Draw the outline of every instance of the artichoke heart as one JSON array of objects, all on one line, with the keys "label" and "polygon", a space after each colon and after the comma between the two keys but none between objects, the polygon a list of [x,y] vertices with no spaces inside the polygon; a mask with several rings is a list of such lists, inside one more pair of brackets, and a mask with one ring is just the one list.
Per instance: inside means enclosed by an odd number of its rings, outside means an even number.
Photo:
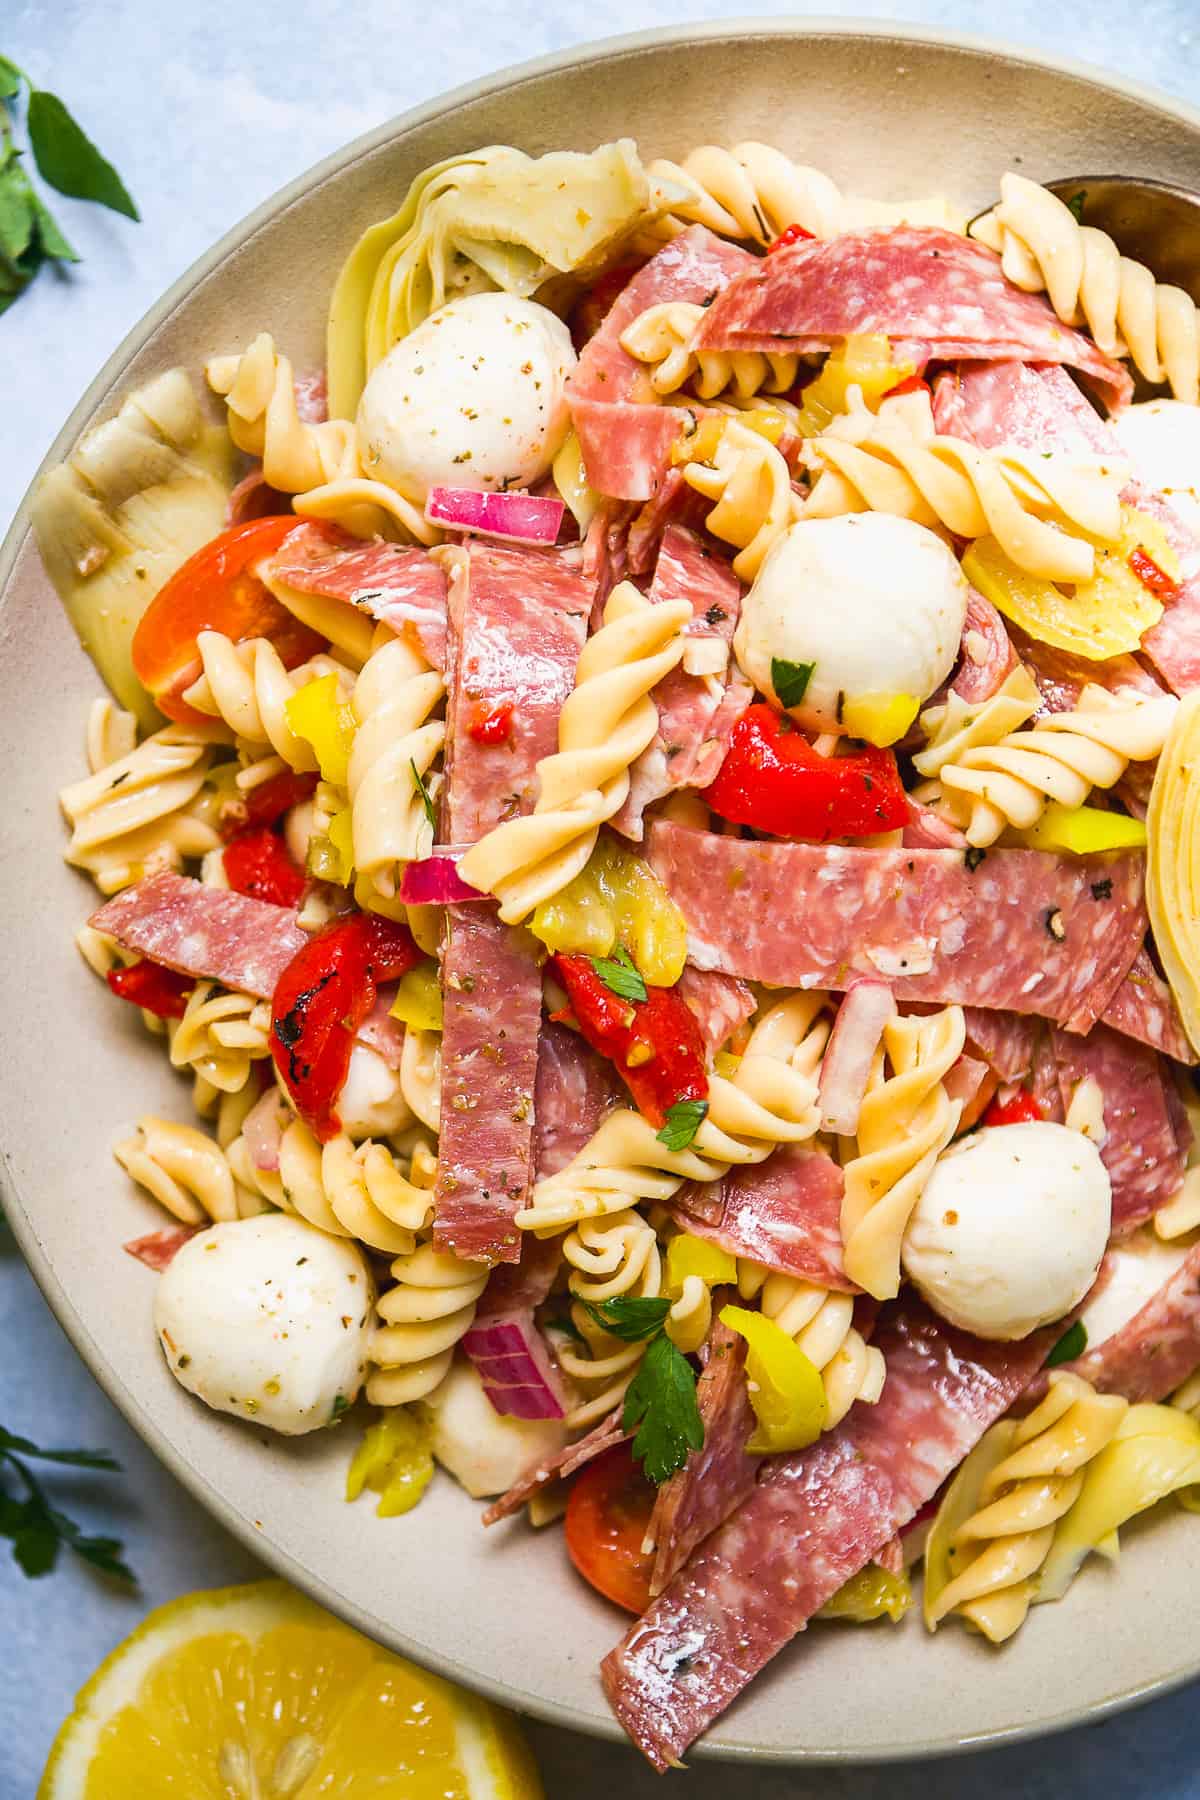
[{"label": "artichoke heart", "polygon": [[1200,1050],[1200,778],[1200,690],[1182,699],[1155,774],[1147,817],[1147,902],[1155,943],[1192,1047]]},{"label": "artichoke heart", "polygon": [[114,697],[150,732],[161,722],[152,701],[133,672],[131,657],[132,634],[150,601],[183,561],[221,530],[233,481],[233,449],[225,429],[208,421],[186,372],[177,368],[164,373],[126,399],[116,416],[90,431],[65,461],[44,473],[32,498],[32,523],[43,563],[82,643]]}]

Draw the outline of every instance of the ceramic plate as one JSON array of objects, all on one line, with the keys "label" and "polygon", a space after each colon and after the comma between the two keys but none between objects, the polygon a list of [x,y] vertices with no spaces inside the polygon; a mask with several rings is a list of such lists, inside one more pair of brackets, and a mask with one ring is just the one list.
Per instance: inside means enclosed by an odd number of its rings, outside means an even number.
[{"label": "ceramic plate", "polygon": [[[149,1444],[226,1526],[283,1574],[382,1642],[512,1706],[586,1731],[617,1735],[597,1683],[597,1663],[622,1633],[622,1619],[572,1575],[555,1532],[539,1538],[519,1523],[484,1534],[476,1505],[444,1478],[410,1517],[385,1522],[340,1498],[350,1440],[338,1430],[291,1443],[223,1418],[188,1398],[169,1376],[151,1330],[152,1276],[118,1247],[162,1220],[112,1161],[110,1143],[144,1111],[189,1118],[188,1096],[131,1010],[119,1008],[81,965],[71,938],[95,902],[90,884],[64,865],[56,790],[83,773],[83,717],[99,681],[68,627],[19,516],[0,556],[0,756],[7,771],[0,862],[0,1005],[8,1046],[0,1065],[0,1132],[7,1213],[46,1297],[91,1370]],[[865,26],[767,23],[674,28],[533,63],[455,92],[366,137],[278,195],[200,261],[131,334],[84,397],[50,454],[55,461],[132,387],[177,362],[193,369],[268,328],[300,367],[319,361],[329,283],[363,227],[394,210],[410,179],[429,162],[488,143],[512,143],[534,154],[634,135],[645,153],[678,156],[700,142],[761,138],[827,170],[849,190],[892,199],[943,187],[969,214],[992,202],[1000,172],[1014,167],[1035,178],[1119,170],[1200,186],[1200,115],[1091,71],[980,43]],[[1133,1533],[1119,1574],[1090,1568],[1063,1605],[1037,1609],[1015,1645],[1000,1653],[956,1630],[927,1641],[915,1617],[899,1628],[818,1627],[778,1659],[708,1737],[701,1752],[780,1761],[855,1761],[932,1753],[1076,1723],[1185,1678],[1199,1670],[1200,1534],[1182,1512]]]}]

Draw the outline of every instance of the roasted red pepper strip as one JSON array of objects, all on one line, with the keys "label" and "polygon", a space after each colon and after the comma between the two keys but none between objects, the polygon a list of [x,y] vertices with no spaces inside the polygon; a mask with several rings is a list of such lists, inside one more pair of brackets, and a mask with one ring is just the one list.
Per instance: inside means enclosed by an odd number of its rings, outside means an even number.
[{"label": "roasted red pepper strip", "polygon": [[708,1091],[704,1041],[697,1020],[676,990],[647,986],[645,1002],[622,999],[607,987],[588,956],[559,954],[552,959],[570,999],[570,1010],[588,1044],[612,1062],[644,1116],[661,1128],[673,1103],[706,1098]]},{"label": "roasted red pepper strip", "polygon": [[815,234],[809,231],[798,223],[792,223],[771,242],[766,251],[767,255],[796,243],[815,239]]},{"label": "roasted red pepper strip", "polygon": [[1001,1126],[1043,1120],[1044,1114],[1032,1092],[1022,1089],[1006,1100],[994,1099],[984,1112],[982,1121],[985,1126]]},{"label": "roasted red pepper strip", "polygon": [[468,727],[468,735],[475,741],[485,745],[501,745],[511,738],[514,703],[506,700],[490,708],[482,701],[475,706]]},{"label": "roasted red pepper strip", "polygon": [[423,959],[406,926],[374,914],[356,913],[332,922],[303,946],[279,977],[272,1000],[272,1053],[275,1066],[299,1113],[321,1143],[327,1141],[341,1130],[335,1102],[346,1078],[355,1034],[374,1004],[379,983],[401,976]]},{"label": "roasted red pepper strip", "polygon": [[107,982],[114,994],[161,1018],[182,1018],[186,1009],[187,998],[195,984],[194,978],[180,974],[148,959],[143,959],[126,967],[115,967],[107,972]]},{"label": "roasted red pepper strip", "polygon": [[286,771],[253,788],[221,819],[220,830],[227,840],[248,828],[274,825],[291,808],[309,798],[316,789],[318,774]]},{"label": "roasted red pepper strip", "polygon": [[281,839],[266,826],[242,831],[226,845],[223,855],[225,873],[231,888],[238,892],[281,907],[295,908],[305,888],[305,874],[293,860]]},{"label": "roasted red pepper strip", "polygon": [[1178,585],[1145,550],[1138,546],[1130,554],[1127,560],[1131,569],[1145,587],[1156,597],[1166,602],[1171,602],[1179,599],[1180,589]]},{"label": "roasted red pepper strip", "polygon": [[914,373],[887,391],[883,398],[890,399],[923,390],[928,393],[932,393],[929,383],[919,375]]},{"label": "roasted red pepper strip", "polygon": [[906,799],[892,751],[870,747],[842,756],[821,757],[804,735],[763,702],[750,706],[734,727],[727,756],[716,778],[704,796],[711,809],[724,819],[777,836],[818,842],[874,834],[903,826],[907,817]]}]

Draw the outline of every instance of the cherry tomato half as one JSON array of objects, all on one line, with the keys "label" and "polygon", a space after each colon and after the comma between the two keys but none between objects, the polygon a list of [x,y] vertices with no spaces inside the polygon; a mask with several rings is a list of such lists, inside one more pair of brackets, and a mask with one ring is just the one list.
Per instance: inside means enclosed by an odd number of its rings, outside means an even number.
[{"label": "cherry tomato half", "polygon": [[577,1571],[599,1592],[619,1606],[635,1614],[642,1614],[650,1604],[650,1579],[655,1557],[643,1553],[642,1546],[656,1499],[656,1490],[634,1461],[629,1444],[621,1444],[599,1458],[578,1476],[570,1493],[565,1524],[567,1551]]},{"label": "cherry tomato half", "polygon": [[202,630],[217,630],[237,642],[257,636],[270,638],[286,667],[295,667],[324,647],[324,639],[287,612],[253,571],[256,564],[275,551],[299,522],[293,515],[269,517],[230,527],[193,554],[162,587],[141,618],[132,641],[132,661],[135,672],[167,718],[195,722],[200,716],[181,696],[202,671],[195,640]]}]

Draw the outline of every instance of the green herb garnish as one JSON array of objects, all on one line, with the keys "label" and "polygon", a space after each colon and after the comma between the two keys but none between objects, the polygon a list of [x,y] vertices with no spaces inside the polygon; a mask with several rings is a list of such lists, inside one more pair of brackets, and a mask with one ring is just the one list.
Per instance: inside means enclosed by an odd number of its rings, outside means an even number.
[{"label": "green herb garnish", "polygon": [[636,1342],[654,1337],[661,1331],[670,1309],[670,1299],[666,1297],[645,1298],[626,1295],[619,1295],[598,1303],[583,1301],[586,1310],[599,1326],[623,1342]]},{"label": "green herb garnish", "polygon": [[350,1401],[344,1394],[338,1393],[334,1398],[332,1405],[330,1418],[328,1422],[331,1426],[339,1422],[340,1418],[349,1410]]},{"label": "green herb garnish", "polygon": [[426,784],[417,768],[414,760],[410,758],[410,768],[415,790],[420,797],[426,818],[435,835],[437,830],[437,819],[435,809]]},{"label": "green herb garnish", "polygon": [[708,1102],[703,1100],[686,1100],[676,1102],[668,1108],[664,1125],[656,1134],[656,1138],[670,1151],[680,1151],[689,1147],[708,1112]]},{"label": "green herb garnish", "polygon": [[771,683],[780,705],[786,709],[800,704],[806,694],[816,663],[802,663],[772,656],[771,663]]},{"label": "green herb garnish", "polygon": [[1053,1367],[1073,1360],[1083,1353],[1086,1348],[1088,1340],[1087,1329],[1082,1319],[1078,1319],[1059,1339],[1046,1357],[1044,1367]]},{"label": "green herb garnish", "polygon": [[1082,225],[1087,195],[1087,190],[1079,190],[1073,195],[1065,203],[1077,222]]},{"label": "green herb garnish", "polygon": [[27,1458],[82,1470],[118,1472],[121,1467],[108,1451],[70,1450],[46,1451],[0,1426],[0,1535],[11,1540],[13,1557],[26,1575],[34,1578],[54,1569],[61,1546],[65,1544],[90,1565],[118,1579],[136,1585],[136,1577],[122,1559],[123,1544],[117,1538],[89,1534],[51,1503],[42,1485],[28,1465]]},{"label": "green herb garnish", "polygon": [[626,1393],[622,1421],[625,1431],[637,1430],[631,1450],[649,1479],[659,1486],[685,1464],[689,1449],[701,1450],[704,1442],[704,1429],[696,1398],[696,1377],[689,1362],[668,1337],[661,1333],[650,1342],[642,1361]]},{"label": "green herb garnish", "polygon": [[648,999],[645,980],[623,946],[618,945],[611,958],[589,957],[593,970],[605,986],[618,997],[631,1002],[644,1003]]}]

